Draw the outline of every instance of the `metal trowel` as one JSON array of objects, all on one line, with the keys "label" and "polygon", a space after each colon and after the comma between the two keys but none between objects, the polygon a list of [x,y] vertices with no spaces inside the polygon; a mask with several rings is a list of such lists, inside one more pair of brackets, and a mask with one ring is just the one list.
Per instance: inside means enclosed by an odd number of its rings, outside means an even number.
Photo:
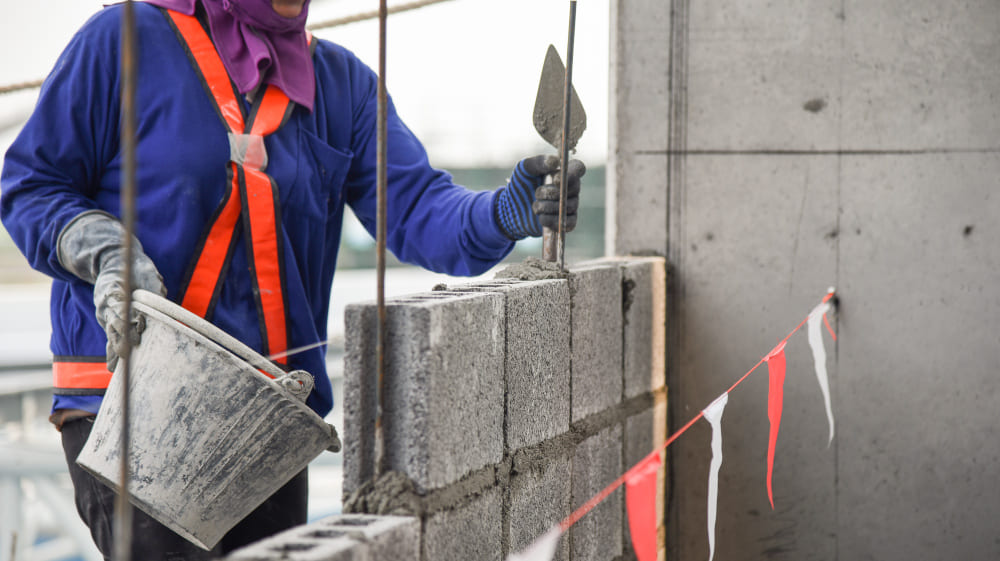
[{"label": "metal trowel", "polygon": [[[563,114],[565,102],[565,85],[567,74],[566,69],[555,47],[551,44],[547,50],[536,97],[533,114],[533,122],[536,130],[545,141],[561,152],[564,121]],[[576,91],[572,88],[570,94],[569,127],[567,137],[567,150],[572,152],[586,128],[586,114]],[[543,233],[543,259],[547,261],[556,261],[559,241],[556,231],[546,228]],[[547,178],[546,183],[552,183],[551,178]]]}]

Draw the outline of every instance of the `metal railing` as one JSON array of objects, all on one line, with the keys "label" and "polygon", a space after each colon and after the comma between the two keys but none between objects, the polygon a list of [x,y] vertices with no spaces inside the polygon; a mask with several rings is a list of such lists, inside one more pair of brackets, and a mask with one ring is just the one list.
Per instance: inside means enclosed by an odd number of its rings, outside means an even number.
[{"label": "metal railing", "polygon": [[68,472],[58,436],[46,420],[51,400],[51,372],[47,369],[30,372],[0,374],[0,561],[54,561],[66,559],[82,559],[86,561],[102,561],[103,557],[96,548],[86,527],[80,520],[74,502]]}]

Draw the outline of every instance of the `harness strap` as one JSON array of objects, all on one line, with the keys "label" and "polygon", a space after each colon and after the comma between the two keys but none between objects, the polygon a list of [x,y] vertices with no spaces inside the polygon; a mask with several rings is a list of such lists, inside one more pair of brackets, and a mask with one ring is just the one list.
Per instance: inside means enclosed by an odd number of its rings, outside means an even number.
[{"label": "harness strap", "polygon": [[[265,171],[268,162],[263,138],[276,131],[288,117],[293,106],[287,96],[277,87],[269,85],[254,104],[249,117],[245,117],[235,89],[211,40],[196,17],[169,10],[165,10],[203,83],[206,91],[227,131],[230,142],[230,160],[227,165],[227,182],[229,187],[197,251],[183,288],[182,306],[203,317],[208,317],[213,311],[235,244],[237,228],[242,223],[253,279],[253,289],[261,322],[261,336],[265,354],[278,353],[288,349],[287,308],[279,204],[277,185]],[[279,364],[287,364],[287,358],[281,358]]]}]

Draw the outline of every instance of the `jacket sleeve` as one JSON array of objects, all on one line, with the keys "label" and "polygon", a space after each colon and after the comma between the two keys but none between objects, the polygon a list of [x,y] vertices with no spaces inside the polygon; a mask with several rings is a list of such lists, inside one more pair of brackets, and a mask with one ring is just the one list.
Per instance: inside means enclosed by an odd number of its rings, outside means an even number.
[{"label": "jacket sleeve", "polygon": [[[388,109],[387,246],[399,259],[437,272],[465,276],[482,274],[501,260],[513,249],[514,244],[502,233],[493,216],[495,191],[475,192],[455,184],[449,174],[431,167],[424,147],[402,121],[390,101]],[[355,154],[345,187],[346,199],[361,222],[373,236],[376,228],[377,116],[377,81],[373,71],[359,63],[353,74],[355,96],[352,137],[352,149]]]},{"label": "jacket sleeve", "polygon": [[64,226],[82,212],[100,207],[95,199],[99,182],[117,148],[118,124],[118,80],[106,63],[116,59],[118,52],[116,25],[105,10],[85,25],[70,42],[41,88],[37,104],[27,122],[6,153],[0,178],[0,219],[18,247],[26,256],[33,268],[59,280],[71,281],[76,278],[58,264],[57,239]]}]

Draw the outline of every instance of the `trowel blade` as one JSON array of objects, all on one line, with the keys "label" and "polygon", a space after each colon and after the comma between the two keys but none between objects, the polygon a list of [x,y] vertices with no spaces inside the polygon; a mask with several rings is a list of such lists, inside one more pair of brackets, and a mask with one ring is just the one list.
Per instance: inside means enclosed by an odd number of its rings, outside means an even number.
[{"label": "trowel blade", "polygon": [[[565,72],[565,67],[555,47],[551,44],[547,50],[536,97],[533,114],[533,122],[537,132],[553,147],[560,149],[563,126],[563,115]],[[586,128],[586,114],[574,86],[571,93],[569,134],[567,140],[569,149],[573,150]]]}]

